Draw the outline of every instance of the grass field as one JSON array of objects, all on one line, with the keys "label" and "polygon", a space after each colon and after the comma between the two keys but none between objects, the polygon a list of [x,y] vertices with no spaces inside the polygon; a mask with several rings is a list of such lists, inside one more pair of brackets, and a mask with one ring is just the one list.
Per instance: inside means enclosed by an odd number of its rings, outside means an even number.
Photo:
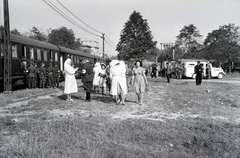
[{"label": "grass field", "polygon": [[[240,157],[240,85],[210,82],[203,80],[202,86],[195,86],[195,82],[191,79],[185,80],[171,80],[171,83],[167,83],[165,78],[153,79],[149,78],[149,90],[144,96],[144,104],[141,106],[135,103],[137,98],[133,91],[129,92],[126,97],[126,106],[115,105],[113,97],[96,94],[92,95],[92,102],[85,102],[85,93],[80,86],[79,93],[73,95],[74,102],[67,102],[62,89],[40,89],[16,91],[11,94],[0,94],[1,101],[0,106],[0,158],[9,158],[20,157],[27,158],[68,157],[77,158],[81,157],[86,158],[118,158],[122,157],[131,158],[183,158],[212,158],[210,157],[236,158]],[[225,77],[231,81],[231,76]],[[236,80],[235,74],[232,78]]]}]

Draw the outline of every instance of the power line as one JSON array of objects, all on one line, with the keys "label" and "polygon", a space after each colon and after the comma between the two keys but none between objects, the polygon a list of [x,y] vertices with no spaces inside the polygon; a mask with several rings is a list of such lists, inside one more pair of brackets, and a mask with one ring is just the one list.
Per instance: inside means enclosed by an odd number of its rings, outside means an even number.
[{"label": "power line", "polygon": [[[84,31],[89,33],[93,35],[98,37],[102,37],[102,36],[95,34],[91,32],[82,26],[67,15],[52,3],[48,0],[41,0],[44,2],[52,9],[63,17],[71,23],[73,24]],[[103,33],[93,28],[85,23],[75,15],[61,3],[57,0],[56,0],[57,2],[76,18],[84,24],[95,31],[100,33],[103,34]],[[115,50],[116,45],[106,36],[105,40],[106,44]]]},{"label": "power line", "polygon": [[109,45],[112,45],[110,46],[116,48],[116,46],[111,43],[108,39],[105,39],[105,42],[108,42]]},{"label": "power line", "polygon": [[57,7],[53,4],[47,0],[48,1],[45,0],[41,0],[46,4],[52,9],[55,11],[67,20],[76,26],[84,31],[89,33],[95,36],[100,37],[100,36],[89,31],[80,25],[64,13]]},{"label": "power line", "polygon": [[117,49],[112,46],[106,41],[105,41],[108,46],[109,46],[115,50],[115,49]]},{"label": "power line", "polygon": [[111,43],[115,46],[117,46],[107,37],[109,36],[105,35],[106,37],[110,42]]},{"label": "power line", "polygon": [[[65,4],[64,6],[61,2],[58,1],[60,0],[55,0],[64,8],[72,15],[81,22],[93,30],[99,33],[104,34],[102,32],[95,29],[90,26],[80,19],[66,7],[65,8]],[[108,39],[111,44],[112,42],[112,44],[115,48],[115,44],[106,36],[108,35],[105,35],[107,39]]]},{"label": "power line", "polygon": [[60,2],[57,0],[56,1],[64,8],[72,15],[84,24],[93,30],[97,32],[102,34],[103,33],[93,28],[80,19],[67,8]]}]

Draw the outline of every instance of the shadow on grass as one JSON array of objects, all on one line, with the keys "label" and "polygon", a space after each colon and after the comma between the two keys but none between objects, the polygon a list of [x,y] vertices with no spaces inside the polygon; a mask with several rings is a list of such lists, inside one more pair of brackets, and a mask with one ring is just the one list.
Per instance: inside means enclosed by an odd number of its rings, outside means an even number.
[{"label": "shadow on grass", "polygon": [[[93,96],[92,99],[93,100],[99,101],[105,103],[115,103],[115,97],[112,97],[107,95],[101,96],[103,95],[99,95],[97,96]],[[133,103],[136,103],[135,99],[134,101],[132,100],[125,99],[125,103],[131,103],[129,102]]]},{"label": "shadow on grass", "polygon": [[[79,95],[73,95],[75,94],[71,95],[71,98],[75,100],[84,100],[84,98],[83,97]],[[65,94],[63,94],[57,97],[58,98],[61,100],[67,100],[67,95]]]}]

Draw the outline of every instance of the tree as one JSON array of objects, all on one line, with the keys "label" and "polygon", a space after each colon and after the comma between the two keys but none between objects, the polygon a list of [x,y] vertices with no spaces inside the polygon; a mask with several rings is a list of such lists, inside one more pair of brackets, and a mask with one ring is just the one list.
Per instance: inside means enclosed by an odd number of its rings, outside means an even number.
[{"label": "tree", "polygon": [[231,72],[231,62],[235,62],[240,56],[240,37],[239,26],[235,26],[234,24],[227,24],[229,25],[220,26],[218,30],[213,30],[210,34],[209,32],[204,42],[205,49],[204,54],[207,59],[216,59],[222,62],[227,61],[229,66],[229,72]]},{"label": "tree", "polygon": [[116,50],[119,52],[118,57],[120,59],[128,60],[128,59],[132,58],[147,59],[151,56],[155,55],[157,41],[153,41],[153,37],[151,33],[150,29],[148,25],[147,20],[143,19],[139,12],[134,11],[130,16],[128,21],[125,24],[120,36],[120,41],[118,42]]},{"label": "tree", "polygon": [[39,30],[37,27],[33,26],[29,33],[28,38],[29,38],[41,41],[47,41],[47,35]]},{"label": "tree", "polygon": [[63,26],[58,29],[55,29],[51,30],[50,34],[48,36],[48,42],[53,44],[58,45],[72,49],[80,49],[78,48],[81,43],[80,44],[80,39],[75,39],[75,37],[74,33],[72,29],[67,29],[67,28]]},{"label": "tree", "polygon": [[184,58],[193,58],[195,57],[195,53],[203,48],[204,47],[200,44],[200,40],[202,36],[202,35],[199,34],[199,32],[196,27],[192,24],[185,26],[181,31],[180,29],[180,33],[177,37],[176,43],[175,47],[182,50],[182,54]]},{"label": "tree", "polygon": [[11,30],[10,32],[13,34],[22,36],[22,34],[17,30],[19,29],[14,28],[16,29]]}]

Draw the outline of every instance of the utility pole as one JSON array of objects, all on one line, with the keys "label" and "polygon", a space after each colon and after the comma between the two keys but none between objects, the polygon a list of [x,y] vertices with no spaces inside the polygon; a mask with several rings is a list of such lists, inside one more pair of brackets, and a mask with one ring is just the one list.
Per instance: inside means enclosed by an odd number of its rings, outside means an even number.
[{"label": "utility pole", "polygon": [[105,36],[104,38],[105,34],[103,33],[102,32],[102,37],[101,37],[103,40],[103,56],[102,54],[103,60],[105,56],[104,51],[104,44]]},{"label": "utility pole", "polygon": [[3,37],[4,41],[3,42],[4,60],[4,92],[7,93],[11,92],[12,90],[12,79],[11,75],[12,71],[11,64],[11,59],[12,57],[10,43],[10,34],[9,17],[8,0],[4,0],[3,2],[4,2],[3,8],[4,12],[4,26]]}]

